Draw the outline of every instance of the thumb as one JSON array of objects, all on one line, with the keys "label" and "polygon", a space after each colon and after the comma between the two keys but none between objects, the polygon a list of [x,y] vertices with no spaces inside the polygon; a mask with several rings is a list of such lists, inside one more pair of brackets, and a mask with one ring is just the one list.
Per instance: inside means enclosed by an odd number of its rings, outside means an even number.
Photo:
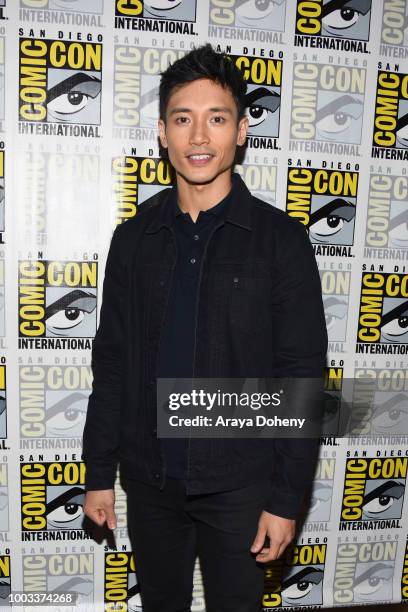
[{"label": "thumb", "polygon": [[259,550],[263,547],[265,540],[266,532],[266,528],[264,527],[259,526],[258,529],[256,536],[250,550],[252,551],[250,552],[259,552]]}]

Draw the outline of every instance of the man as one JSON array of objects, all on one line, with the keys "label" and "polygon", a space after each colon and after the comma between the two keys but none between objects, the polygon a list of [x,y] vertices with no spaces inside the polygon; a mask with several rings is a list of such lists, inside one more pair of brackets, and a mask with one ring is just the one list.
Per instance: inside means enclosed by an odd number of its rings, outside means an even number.
[{"label": "man", "polygon": [[94,384],[89,403],[83,441],[84,458],[87,468],[85,513],[98,524],[116,528],[113,486],[119,461],[128,500],[128,525],[145,612],[190,610],[194,562],[198,552],[205,590],[207,612],[246,612],[261,609],[265,562],[278,558],[295,535],[295,523],[305,492],[312,480],[318,442],[312,439],[156,439],[156,382],[159,377],[189,378],[290,377],[321,377],[328,346],[319,276],[313,250],[304,228],[285,213],[252,196],[239,175],[232,173],[237,147],[244,146],[249,125],[245,112],[246,83],[234,63],[207,44],[186,54],[161,74],[159,136],[176,174],[176,184],[145,203],[135,218],[117,227],[113,236],[106,267],[100,322],[93,349]]}]

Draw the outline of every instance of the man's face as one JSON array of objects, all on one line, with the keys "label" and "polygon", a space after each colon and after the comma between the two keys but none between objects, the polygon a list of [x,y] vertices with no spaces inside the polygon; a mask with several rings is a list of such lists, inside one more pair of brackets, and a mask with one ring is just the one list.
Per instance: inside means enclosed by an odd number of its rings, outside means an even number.
[{"label": "man's face", "polygon": [[238,111],[233,97],[229,89],[225,89],[220,85],[208,79],[199,79],[177,89],[171,94],[166,111],[166,122],[159,120],[160,141],[163,147],[168,148],[169,159],[177,174],[190,184],[204,184],[212,182],[221,174],[231,168],[234,162],[236,147],[245,143],[248,124],[248,119],[244,116],[237,125]]}]

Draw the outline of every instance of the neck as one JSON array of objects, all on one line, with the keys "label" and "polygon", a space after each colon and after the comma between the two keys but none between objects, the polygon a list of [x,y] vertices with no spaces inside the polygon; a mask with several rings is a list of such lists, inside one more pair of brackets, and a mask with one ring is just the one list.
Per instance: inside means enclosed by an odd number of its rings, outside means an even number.
[{"label": "neck", "polygon": [[181,175],[177,174],[177,181],[178,203],[181,211],[190,213],[193,219],[196,219],[200,210],[207,210],[218,204],[221,200],[225,198],[230,191],[232,186],[231,168],[226,171],[207,184],[193,184],[186,181]]}]

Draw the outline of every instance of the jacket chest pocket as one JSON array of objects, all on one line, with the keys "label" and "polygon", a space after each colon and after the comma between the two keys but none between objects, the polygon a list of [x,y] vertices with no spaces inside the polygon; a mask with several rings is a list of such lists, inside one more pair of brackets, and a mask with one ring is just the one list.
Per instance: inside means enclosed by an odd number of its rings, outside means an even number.
[{"label": "jacket chest pocket", "polygon": [[271,321],[269,306],[269,299],[270,283],[269,279],[260,277],[245,276],[241,274],[237,274],[232,277],[229,298],[229,314],[231,326],[248,334],[258,333],[265,330],[270,325]]},{"label": "jacket chest pocket", "polygon": [[271,325],[270,297],[272,286],[272,281],[269,267],[265,264],[256,262],[239,263],[235,262],[218,267],[216,274],[218,281],[218,287],[223,297],[222,302],[225,309],[226,323],[232,331],[240,331],[250,335],[264,331]]}]

